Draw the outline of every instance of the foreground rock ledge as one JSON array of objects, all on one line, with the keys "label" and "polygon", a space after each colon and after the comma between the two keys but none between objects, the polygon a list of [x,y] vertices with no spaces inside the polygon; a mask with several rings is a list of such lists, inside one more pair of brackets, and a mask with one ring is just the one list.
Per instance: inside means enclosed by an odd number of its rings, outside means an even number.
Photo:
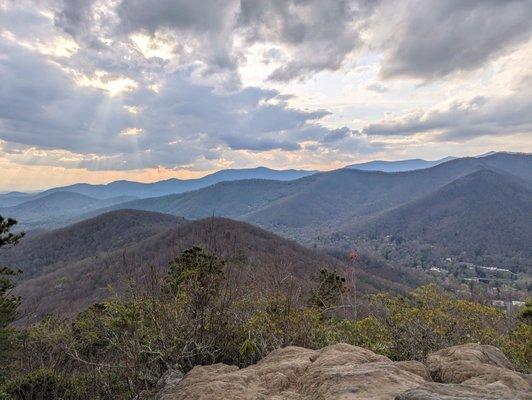
[{"label": "foreground rock ledge", "polygon": [[337,344],[318,350],[312,350],[296,347],[288,347],[274,351],[258,363],[243,369],[222,364],[195,367],[183,379],[167,384],[156,396],[156,400],[202,400],[213,399],[236,400],[378,400],[485,400],[506,399],[510,400],[532,399],[531,376],[516,372],[512,365],[499,349],[492,346],[469,344],[446,348],[428,356],[425,364],[414,361],[394,362],[387,358],[362,348],[344,344]]}]

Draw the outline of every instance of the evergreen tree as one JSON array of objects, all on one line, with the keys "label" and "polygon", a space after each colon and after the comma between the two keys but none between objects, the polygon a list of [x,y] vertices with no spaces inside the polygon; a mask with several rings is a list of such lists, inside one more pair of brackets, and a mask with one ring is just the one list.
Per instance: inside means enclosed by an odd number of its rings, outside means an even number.
[{"label": "evergreen tree", "polygon": [[[21,300],[20,297],[13,296],[11,292],[15,285],[12,279],[20,274],[20,270],[16,271],[6,267],[0,266],[0,361],[1,363],[9,347],[10,332],[7,327],[15,319],[17,310]],[[14,245],[23,237],[24,233],[15,234],[11,232],[12,227],[18,222],[11,218],[5,218],[0,215],[0,247]]]}]

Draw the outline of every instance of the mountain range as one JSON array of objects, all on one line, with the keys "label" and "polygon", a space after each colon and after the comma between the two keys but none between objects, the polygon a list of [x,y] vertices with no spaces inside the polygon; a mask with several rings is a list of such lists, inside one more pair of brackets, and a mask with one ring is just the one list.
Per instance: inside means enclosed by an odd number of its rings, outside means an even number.
[{"label": "mountain range", "polygon": [[512,175],[521,180],[523,185],[532,183],[532,155],[495,154],[484,158],[465,158],[448,161],[431,168],[399,173],[389,173],[343,169],[322,173],[318,173],[292,181],[246,180],[220,183],[206,188],[186,193],[131,201],[109,207],[104,210],[127,208],[167,213],[193,219],[208,217],[212,215],[240,219],[260,226],[271,231],[303,241],[334,231],[381,212],[410,202],[441,188],[457,179],[483,169],[492,169]]},{"label": "mountain range", "polygon": [[[346,168],[328,172],[315,173],[296,179],[287,179],[303,172],[285,172],[267,170],[263,172],[282,177],[286,180],[247,179],[224,181],[199,189],[177,194],[137,199],[124,195],[103,199],[97,199],[86,195],[63,191],[43,193],[41,197],[15,206],[0,208],[0,214],[17,218],[23,229],[59,227],[113,210],[124,209],[135,209],[169,214],[190,219],[197,219],[213,216],[226,217],[245,221],[307,245],[319,244],[325,238],[336,233],[353,231],[350,227],[365,224],[380,214],[429,196],[454,181],[483,169],[498,172],[498,180],[513,179],[522,187],[530,187],[532,180],[532,156],[524,154],[497,153],[480,157],[453,159],[429,168],[410,171],[390,173],[375,171],[364,171]],[[240,177],[248,176],[249,171],[239,171]],[[513,200],[509,197],[507,205],[511,206]]]},{"label": "mountain range", "polygon": [[[243,169],[229,169],[221,170],[198,179],[178,179],[174,178],[150,183],[146,183],[121,180],[99,185],[81,183],[53,188],[38,192],[20,192],[14,191],[6,193],[0,193],[0,207],[8,207],[17,205],[30,200],[34,200],[58,192],[68,192],[81,194],[98,199],[106,199],[124,196],[139,198],[155,197],[195,190],[221,182],[250,179],[261,179],[286,181],[293,180],[319,172],[313,171],[289,169],[285,170],[275,170],[264,167]],[[385,161],[379,160],[363,163],[349,165],[344,168],[369,171],[398,172],[428,168],[456,158],[451,156],[434,161],[429,161],[421,159],[415,159],[392,161]],[[495,154],[493,151],[476,157],[482,157]]]},{"label": "mountain range", "polygon": [[532,227],[532,188],[530,184],[512,175],[487,169],[481,169],[456,180],[431,193],[416,200],[376,215],[359,224],[354,224],[344,230],[347,236],[340,235],[342,241],[351,246],[362,238],[370,238],[375,243],[383,243],[388,236],[405,250],[415,254],[416,248],[427,244],[438,257],[466,258],[471,261],[481,259],[490,265],[495,265],[516,271],[529,272],[532,255]]},{"label": "mountain range", "polygon": [[120,196],[102,199],[98,199],[74,192],[64,191],[55,191],[33,198],[16,205],[0,208],[0,215],[12,216],[18,219],[21,223],[20,227],[26,229],[44,229],[67,225],[77,219],[79,215],[103,208],[123,203],[135,199],[135,197],[129,196]]},{"label": "mountain range", "polygon": [[[124,195],[103,199],[66,191],[52,191],[24,203],[0,209],[1,215],[17,217],[24,224],[41,228],[30,232],[18,245],[1,253],[0,264],[23,268],[24,278],[17,290],[25,299],[25,313],[39,317],[51,311],[72,312],[107,297],[126,293],[130,282],[149,284],[150,274],[161,274],[168,262],[186,247],[200,244],[228,259],[233,265],[247,265],[246,279],[270,280],[272,274],[291,273],[302,285],[321,268],[343,269],[352,267],[345,255],[354,248],[361,253],[356,268],[361,291],[368,292],[377,290],[402,291],[427,281],[427,275],[410,267],[419,262],[421,252],[429,252],[434,260],[450,257],[527,273],[532,262],[530,245],[532,238],[532,155],[497,153],[483,157],[452,159],[429,168],[392,173],[345,168],[329,172],[315,173],[292,180],[245,179],[219,182],[196,190],[156,197],[136,199]],[[398,256],[390,262],[381,257],[381,248],[395,251]]]},{"label": "mountain range", "polygon": [[0,194],[0,207],[14,206],[30,200],[35,200],[59,192],[66,192],[79,194],[97,199],[107,199],[124,196],[140,198],[153,197],[185,192],[202,188],[221,182],[249,179],[292,180],[313,174],[317,171],[293,170],[275,170],[263,167],[245,169],[228,169],[219,171],[201,178],[184,180],[174,178],[151,183],[145,183],[122,180],[100,185],[95,185],[84,183],[75,184],[67,186],[53,188],[37,193],[9,192],[11,193]]}]

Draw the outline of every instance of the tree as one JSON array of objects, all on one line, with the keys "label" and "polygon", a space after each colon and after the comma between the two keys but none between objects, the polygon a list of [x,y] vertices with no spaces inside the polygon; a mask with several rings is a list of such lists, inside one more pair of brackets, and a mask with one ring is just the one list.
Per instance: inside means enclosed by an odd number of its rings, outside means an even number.
[{"label": "tree", "polygon": [[519,316],[520,319],[529,324],[532,324],[532,298],[528,298]]},{"label": "tree", "polygon": [[[9,323],[11,323],[15,317],[17,308],[20,303],[20,298],[18,297],[11,296],[11,291],[14,287],[13,278],[23,272],[21,270],[15,271],[7,267],[0,267],[0,329],[5,329]],[[14,234],[10,231],[12,227],[17,224],[17,221],[11,218],[6,219],[0,215],[0,247],[11,245],[14,245],[23,237],[24,233]]]},{"label": "tree", "polygon": [[184,296],[190,305],[191,316],[196,323],[197,327],[200,331],[204,329],[206,313],[218,294],[220,285],[224,277],[224,272],[225,262],[197,245],[182,252],[180,256],[170,263],[170,270],[166,281],[168,290],[171,293],[175,296]]},{"label": "tree", "polygon": [[334,307],[339,303],[341,296],[346,290],[346,279],[342,277],[335,272],[323,268],[319,273],[316,280],[316,286],[312,291],[310,295],[310,305],[319,309],[325,310]]},{"label": "tree", "polygon": [[24,235],[24,233],[15,234],[11,232],[11,228],[18,223],[16,220],[11,218],[5,218],[0,215],[0,248],[6,245],[15,245]]},{"label": "tree", "polygon": [[[15,285],[12,279],[23,271],[15,271],[9,268],[0,266],[0,362],[2,362],[9,347],[10,339],[10,332],[7,327],[15,319],[18,306],[19,306],[21,301],[20,297],[12,296],[11,292]],[[13,234],[10,229],[18,222],[10,218],[6,219],[0,215],[0,247],[14,245],[23,237],[24,233]]]}]

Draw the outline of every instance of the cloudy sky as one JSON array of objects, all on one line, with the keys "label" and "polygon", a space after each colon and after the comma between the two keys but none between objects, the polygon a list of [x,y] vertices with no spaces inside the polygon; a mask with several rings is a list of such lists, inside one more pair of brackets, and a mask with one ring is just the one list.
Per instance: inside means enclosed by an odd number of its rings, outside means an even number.
[{"label": "cloudy sky", "polygon": [[376,159],[435,158],[481,154],[493,150],[532,152],[532,0],[134,0],[0,0],[0,190],[34,189],[81,181],[97,183],[120,179],[149,181],[174,177],[196,177],[223,168],[254,167],[332,169],[351,163]]}]

